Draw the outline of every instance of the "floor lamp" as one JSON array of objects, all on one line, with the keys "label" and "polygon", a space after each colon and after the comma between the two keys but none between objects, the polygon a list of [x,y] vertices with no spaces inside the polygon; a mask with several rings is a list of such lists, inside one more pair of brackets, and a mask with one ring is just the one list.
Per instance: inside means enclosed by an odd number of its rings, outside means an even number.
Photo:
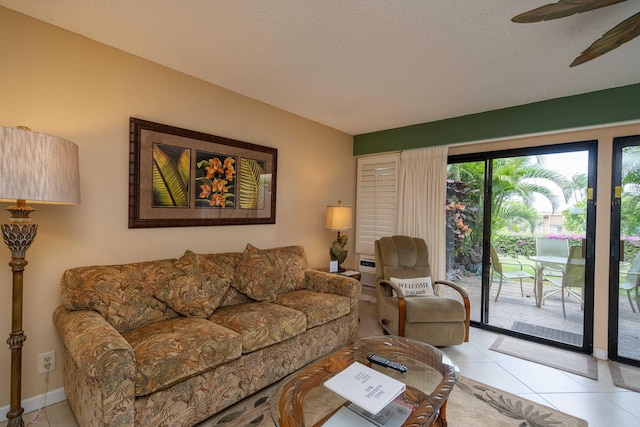
[{"label": "floor lamp", "polygon": [[11,353],[10,407],[7,415],[8,427],[23,427],[21,399],[22,346],[26,338],[22,329],[23,299],[23,272],[26,265],[25,254],[35,237],[38,224],[32,223],[29,216],[33,209],[25,202],[75,204],[80,202],[79,185],[78,146],[70,141],[49,135],[33,132],[26,128],[14,128],[0,127],[0,201],[15,201],[16,205],[7,209],[11,214],[10,221],[1,225],[3,238],[11,253],[12,258],[9,264],[13,273],[12,327],[8,342]]}]

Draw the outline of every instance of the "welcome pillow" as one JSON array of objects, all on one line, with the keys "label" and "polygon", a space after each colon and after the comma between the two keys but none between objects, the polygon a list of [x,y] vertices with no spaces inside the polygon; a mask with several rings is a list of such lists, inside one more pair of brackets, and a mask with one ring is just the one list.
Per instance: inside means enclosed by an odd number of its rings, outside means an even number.
[{"label": "welcome pillow", "polygon": [[414,278],[404,279],[391,277],[390,281],[402,290],[404,297],[414,297],[433,296],[434,294],[431,277]]}]

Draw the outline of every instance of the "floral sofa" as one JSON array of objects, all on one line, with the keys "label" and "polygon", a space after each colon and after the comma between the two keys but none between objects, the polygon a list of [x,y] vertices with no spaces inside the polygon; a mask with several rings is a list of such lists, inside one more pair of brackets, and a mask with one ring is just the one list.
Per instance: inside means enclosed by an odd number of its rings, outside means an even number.
[{"label": "floral sofa", "polygon": [[61,280],[63,305],[54,312],[54,322],[64,344],[64,386],[71,407],[80,426],[192,426],[249,395],[275,382],[319,357],[353,341],[357,335],[360,282],[339,275],[308,269],[304,250],[300,245],[262,250],[248,245],[243,253],[196,254],[188,250],[181,258],[118,265],[81,267],[67,270]]}]

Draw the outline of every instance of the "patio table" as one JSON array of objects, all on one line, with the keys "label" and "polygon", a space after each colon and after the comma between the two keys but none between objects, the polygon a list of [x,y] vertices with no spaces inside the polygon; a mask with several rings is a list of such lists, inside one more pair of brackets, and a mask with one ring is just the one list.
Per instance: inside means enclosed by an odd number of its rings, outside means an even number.
[{"label": "patio table", "polygon": [[536,262],[536,293],[535,291],[536,306],[541,307],[542,303],[543,281],[543,271],[545,266],[548,266],[548,264],[555,264],[561,266],[566,266],[568,258],[560,256],[548,256],[538,255],[536,256],[528,256],[527,258],[532,261]]}]

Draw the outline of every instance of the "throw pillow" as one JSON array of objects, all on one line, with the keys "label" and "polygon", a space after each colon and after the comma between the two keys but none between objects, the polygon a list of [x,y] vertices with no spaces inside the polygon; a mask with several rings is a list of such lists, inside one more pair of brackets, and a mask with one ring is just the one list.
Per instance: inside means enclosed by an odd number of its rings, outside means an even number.
[{"label": "throw pillow", "polygon": [[391,277],[390,281],[396,285],[402,290],[405,297],[414,297],[433,296],[434,294],[431,277],[403,279]]},{"label": "throw pillow", "polygon": [[64,272],[61,282],[63,305],[70,310],[93,310],[99,313],[120,333],[146,325],[168,319],[176,316],[175,311],[153,296],[153,289],[173,272],[174,259],[167,259],[154,261],[116,265],[78,267]]},{"label": "throw pillow", "polygon": [[174,263],[174,273],[169,275],[165,281],[156,288],[154,295],[179,313],[185,316],[207,318],[211,316],[222,300],[233,279],[231,275],[225,272],[225,269],[211,262],[206,256],[197,254],[187,250],[183,256]]},{"label": "throw pillow", "polygon": [[283,282],[284,278],[284,272],[277,265],[275,254],[273,251],[259,249],[248,243],[235,272],[235,279],[233,285],[237,290],[257,301],[266,302],[271,302],[276,299],[277,293]]},{"label": "throw pillow", "polygon": [[302,246],[285,246],[266,250],[273,253],[277,267],[283,272],[283,280],[277,294],[281,294],[306,288],[306,278],[305,273],[308,267],[305,251]]}]

